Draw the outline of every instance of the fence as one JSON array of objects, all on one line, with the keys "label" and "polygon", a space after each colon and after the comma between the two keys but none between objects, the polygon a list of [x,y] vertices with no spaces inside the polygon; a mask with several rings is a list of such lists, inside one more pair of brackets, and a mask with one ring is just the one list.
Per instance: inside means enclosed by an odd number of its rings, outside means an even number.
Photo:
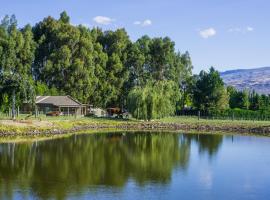
[{"label": "fence", "polygon": [[194,117],[198,117],[198,119],[211,119],[230,120],[243,120],[262,121],[270,121],[270,112],[260,111],[256,111],[237,109],[230,109],[219,111],[210,111],[196,110],[192,109],[194,110],[180,110],[176,112],[176,115],[179,116]]}]

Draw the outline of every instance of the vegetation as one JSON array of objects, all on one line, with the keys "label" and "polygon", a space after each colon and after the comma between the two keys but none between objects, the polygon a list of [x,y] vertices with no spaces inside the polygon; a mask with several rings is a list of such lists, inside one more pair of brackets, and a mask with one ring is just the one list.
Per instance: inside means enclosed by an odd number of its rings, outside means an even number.
[{"label": "vegetation", "polygon": [[143,36],[133,43],[124,29],[118,29],[114,31],[103,31],[98,28],[90,29],[81,25],[75,26],[70,23],[70,19],[66,12],[62,12],[59,19],[47,17],[32,27],[28,25],[22,28],[18,28],[15,16],[5,16],[0,25],[0,111],[7,112],[12,108],[12,114],[15,118],[15,108],[27,102],[33,105],[36,95],[70,95],[83,103],[91,104],[97,107],[105,108],[110,106],[115,107],[127,108],[135,118],[145,120],[158,119],[174,115],[181,110],[198,110],[210,116],[223,116],[231,114],[235,117],[242,115],[254,116],[264,118],[270,118],[270,97],[266,95],[260,95],[255,92],[243,91],[238,91],[232,87],[226,87],[218,72],[212,66],[208,72],[202,71],[197,75],[192,75],[192,62],[188,52],[182,54],[176,51],[174,43],[169,37],[159,38],[151,38],[147,36]]},{"label": "vegetation", "polygon": [[218,110],[216,109],[223,110],[227,108],[228,108],[228,97],[226,89],[225,89],[223,81],[220,76],[218,71],[217,71],[212,67],[211,66],[209,73],[205,72],[206,71],[201,71],[199,75],[195,77],[195,84],[193,92],[194,102],[194,106],[200,110]]},{"label": "vegetation", "polygon": [[148,83],[144,88],[138,87],[134,87],[129,94],[128,99],[128,104],[129,110],[135,118],[140,119],[149,120],[158,118],[162,118],[169,115],[173,115],[175,112],[177,100],[179,97],[177,86],[172,82],[164,81],[159,81],[154,84]]}]

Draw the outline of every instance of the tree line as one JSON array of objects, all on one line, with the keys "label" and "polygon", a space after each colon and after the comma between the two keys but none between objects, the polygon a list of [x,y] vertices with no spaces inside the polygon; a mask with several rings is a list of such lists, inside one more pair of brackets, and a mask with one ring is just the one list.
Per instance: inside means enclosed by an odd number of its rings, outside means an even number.
[{"label": "tree line", "polygon": [[205,111],[206,115],[210,116],[223,117],[232,117],[248,119],[269,119],[270,115],[270,95],[256,93],[256,91],[252,90],[238,90],[232,86],[226,86],[223,81],[218,71],[217,72],[212,66],[209,71],[210,72],[201,71],[199,75],[193,75],[193,82],[189,91],[192,95],[193,101],[190,105],[199,110]]},{"label": "tree line", "polygon": [[[210,68],[209,72],[202,71],[199,75],[192,75],[192,61],[188,52],[182,53],[176,51],[175,44],[169,37],[151,38],[147,36],[143,36],[136,41],[131,41],[125,29],[118,29],[114,31],[104,31],[99,28],[88,28],[82,25],[72,25],[66,12],[61,12],[59,19],[48,16],[33,26],[29,25],[18,29],[16,16],[6,16],[1,20],[0,29],[0,101],[1,111],[6,111],[12,106],[19,106],[26,102],[34,104],[35,95],[69,95],[84,103],[103,108],[110,107],[116,107],[127,108],[136,118],[148,120],[173,115],[176,111],[188,106],[203,110],[216,110],[241,107],[238,100],[234,100],[239,92],[230,87],[226,88],[218,73],[214,68]],[[259,109],[252,100],[247,109]]]}]

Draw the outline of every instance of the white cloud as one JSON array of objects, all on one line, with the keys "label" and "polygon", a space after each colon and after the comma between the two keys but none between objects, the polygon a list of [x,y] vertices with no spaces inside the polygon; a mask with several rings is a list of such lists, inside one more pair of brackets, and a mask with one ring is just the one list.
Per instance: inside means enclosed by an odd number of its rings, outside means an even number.
[{"label": "white cloud", "polygon": [[98,24],[103,25],[108,25],[115,21],[114,19],[108,17],[102,16],[97,16],[93,18],[93,21]]},{"label": "white cloud", "polygon": [[209,29],[200,30],[199,33],[202,38],[207,39],[210,37],[211,37],[215,36],[217,32],[216,31],[214,28],[207,28]]},{"label": "white cloud", "polygon": [[135,20],[134,25],[138,25],[143,27],[150,26],[152,25],[152,21],[148,19],[145,20],[141,22],[142,21],[136,21]]},{"label": "white cloud", "polygon": [[148,26],[152,25],[152,21],[148,19],[142,22],[142,26]]}]

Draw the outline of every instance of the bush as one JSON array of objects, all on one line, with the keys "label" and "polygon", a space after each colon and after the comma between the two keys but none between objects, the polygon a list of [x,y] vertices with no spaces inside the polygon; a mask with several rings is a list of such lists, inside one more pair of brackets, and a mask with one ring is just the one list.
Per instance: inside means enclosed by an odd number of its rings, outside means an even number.
[{"label": "bush", "polygon": [[270,119],[270,112],[262,111],[255,111],[242,109],[236,108],[234,109],[229,109],[216,111],[212,111],[208,114],[212,117],[216,117],[216,118],[220,117],[224,118],[241,119],[258,120],[263,120]]}]

